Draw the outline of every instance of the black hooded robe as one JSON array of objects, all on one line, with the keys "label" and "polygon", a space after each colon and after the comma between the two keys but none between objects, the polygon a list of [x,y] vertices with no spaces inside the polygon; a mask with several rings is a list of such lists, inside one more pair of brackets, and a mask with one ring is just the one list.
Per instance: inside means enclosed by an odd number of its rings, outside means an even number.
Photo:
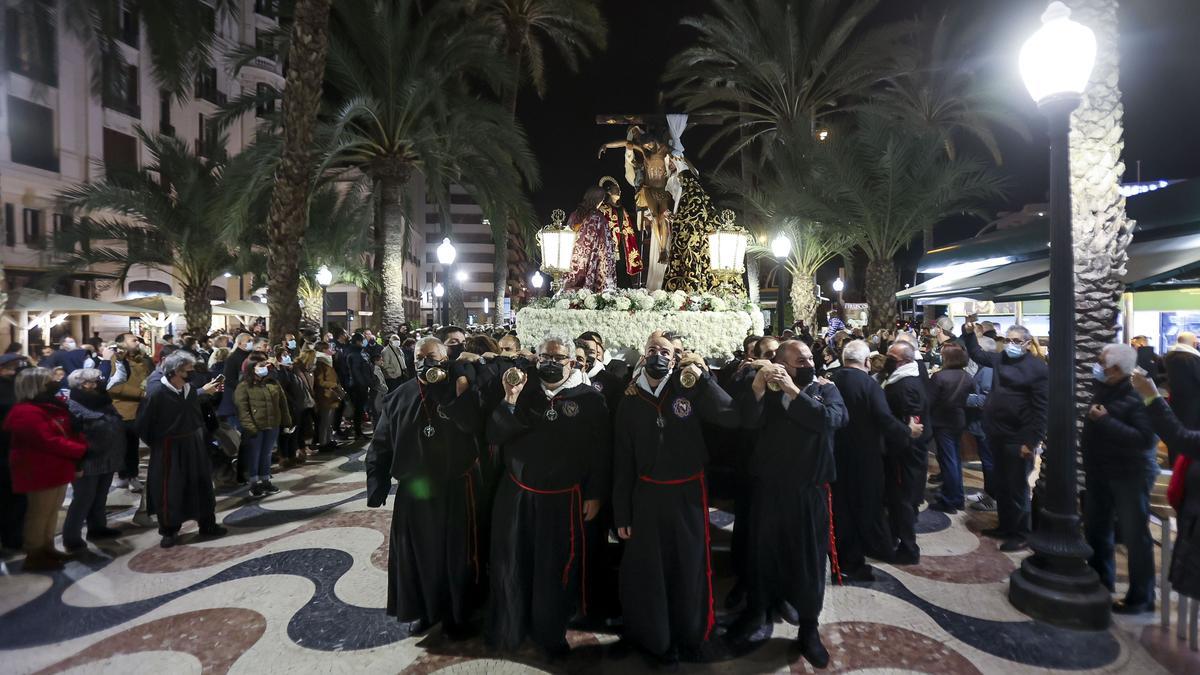
[{"label": "black hooded robe", "polygon": [[195,520],[203,527],[215,526],[215,503],[209,447],[206,441],[206,427],[200,401],[202,395],[198,388],[187,385],[183,394],[159,382],[157,387],[147,387],[148,393],[139,410],[135,423],[137,434],[150,448],[146,490],[149,511],[156,515],[160,534],[175,534],[186,520]]},{"label": "black hooded robe", "polygon": [[814,382],[804,387],[785,409],[782,392],[767,391],[759,401],[750,390],[742,399],[743,425],[758,429],[757,443],[749,467],[753,487],[748,544],[750,579],[748,601],[751,612],[765,612],[786,601],[795,608],[801,621],[815,623],[822,609],[825,586],[825,563],[830,543],[829,483],[835,479],[834,433],[848,422],[848,414],[836,386]]},{"label": "black hooded robe", "polygon": [[393,477],[398,481],[389,541],[387,613],[404,622],[421,621],[427,626],[443,620],[450,629],[467,623],[472,585],[478,580],[483,561],[480,554],[476,504],[480,494],[479,455],[476,434],[483,424],[476,393],[470,390],[456,397],[452,378],[436,385],[426,385],[413,378],[386,395],[372,441],[365,458],[369,507],[376,508],[385,503]]},{"label": "black hooded robe", "polygon": [[681,386],[677,373],[669,377],[658,397],[632,382],[625,391],[616,417],[613,507],[616,527],[632,527],[632,536],[625,544],[620,576],[620,595],[624,613],[624,635],[659,657],[673,647],[695,650],[710,637],[715,619],[712,591],[707,489],[704,468],[708,459],[702,423],[714,423],[726,428],[737,428],[740,416],[732,400],[706,372],[692,389]]},{"label": "black hooded robe", "polygon": [[885,397],[893,415],[906,426],[911,418],[919,418],[926,428],[919,439],[905,438],[896,442],[889,441],[886,463],[886,500],[893,537],[899,540],[896,552],[898,559],[920,558],[915,529],[926,483],[928,462],[928,444],[933,435],[929,399],[926,386],[919,376],[907,376],[884,384]]},{"label": "black hooded robe", "polygon": [[[529,379],[514,408],[501,401],[488,421],[488,443],[498,446],[503,468],[493,507],[490,566],[491,598],[487,638],[494,647],[516,649],[527,635],[542,648],[556,652],[566,648],[565,631],[580,594],[586,556],[583,501],[604,499],[608,495],[611,469],[610,417],[602,395],[584,383],[561,389],[551,402],[537,378]],[[586,597],[579,605],[586,615]]]}]

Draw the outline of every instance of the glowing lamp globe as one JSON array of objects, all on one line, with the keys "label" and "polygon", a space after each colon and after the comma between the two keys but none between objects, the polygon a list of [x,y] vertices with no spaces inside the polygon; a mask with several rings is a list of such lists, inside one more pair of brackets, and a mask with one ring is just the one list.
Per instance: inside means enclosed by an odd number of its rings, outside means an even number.
[{"label": "glowing lamp globe", "polygon": [[538,232],[538,240],[542,256],[541,270],[556,278],[569,270],[576,237],[575,231],[564,225],[565,213],[562,209],[557,209],[552,212],[552,223]]},{"label": "glowing lamp globe", "polygon": [[1032,98],[1040,104],[1058,97],[1076,97],[1082,94],[1086,87],[1092,71],[1097,51],[1096,39],[1092,31],[1083,25],[1070,19],[1070,9],[1061,2],[1056,1],[1051,3],[1042,16],[1043,26],[1024,43],[1019,56],[1019,66],[1022,78]]},{"label": "glowing lamp globe", "polygon": [[469,274],[465,271],[459,270],[456,275],[456,279],[461,283],[466,282],[469,278]]},{"label": "glowing lamp globe", "polygon": [[318,284],[323,287],[329,286],[333,280],[333,275],[327,266],[322,265],[316,274],[316,279]]},{"label": "glowing lamp globe", "polygon": [[535,271],[531,278],[531,283],[534,288],[540,289],[544,283],[544,279],[543,275],[539,272]]},{"label": "glowing lamp globe", "polygon": [[434,286],[434,295],[438,298],[444,297],[445,291],[444,287],[440,282]]},{"label": "glowing lamp globe", "polygon": [[778,259],[784,259],[788,257],[791,251],[792,243],[789,237],[781,233],[771,243],[771,247],[772,255]]},{"label": "glowing lamp globe", "polygon": [[841,293],[845,289],[845,284],[843,280],[839,277],[835,279],[832,285],[833,292]]},{"label": "glowing lamp globe", "polygon": [[734,213],[726,208],[721,214],[720,218],[723,224],[716,230],[708,235],[708,241],[711,271],[716,274],[740,274],[745,271],[745,257],[748,240],[747,232],[742,228],[736,225]]},{"label": "glowing lamp globe", "polygon": [[456,257],[456,250],[448,237],[443,239],[442,243],[436,248],[436,253],[439,263],[443,265],[449,265],[453,263]]}]

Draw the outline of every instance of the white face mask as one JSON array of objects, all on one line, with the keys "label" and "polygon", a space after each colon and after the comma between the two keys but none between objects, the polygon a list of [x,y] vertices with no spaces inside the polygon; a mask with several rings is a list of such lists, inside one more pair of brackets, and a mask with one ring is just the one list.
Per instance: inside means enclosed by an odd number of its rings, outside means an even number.
[{"label": "white face mask", "polygon": [[260,377],[266,377],[270,370],[266,367],[259,366],[254,369],[255,374]]},{"label": "white face mask", "polygon": [[71,350],[75,349],[77,345],[73,339],[67,339],[62,342],[62,348],[66,350]]},{"label": "white face mask", "polygon": [[293,364],[292,358],[288,355],[282,355],[281,361],[282,365],[289,366]]},{"label": "white face mask", "polygon": [[401,341],[397,340],[392,340],[390,343],[393,348],[400,348],[402,344]]}]

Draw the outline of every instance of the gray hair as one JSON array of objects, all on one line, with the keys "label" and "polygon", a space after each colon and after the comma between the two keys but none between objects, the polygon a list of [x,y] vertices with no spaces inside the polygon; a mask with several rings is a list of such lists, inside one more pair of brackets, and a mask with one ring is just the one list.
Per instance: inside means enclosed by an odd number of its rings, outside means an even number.
[{"label": "gray hair", "polygon": [[430,335],[421,338],[417,340],[414,346],[414,358],[421,352],[425,345],[430,344],[434,344],[438,346],[441,353],[446,355],[447,351],[446,348],[442,340],[434,336]]},{"label": "gray hair", "polygon": [[1032,335],[1028,329],[1024,326],[1019,324],[1014,324],[1007,329],[1006,334],[1009,333],[1016,332],[1024,343],[1032,340]]},{"label": "gray hair", "polygon": [[217,363],[221,363],[228,359],[230,353],[230,349],[226,347],[216,348],[209,357],[208,364],[210,368],[215,366]]},{"label": "gray hair", "polygon": [[906,362],[915,361],[916,357],[916,349],[909,341],[899,341],[893,343],[892,347],[899,347],[900,354]]},{"label": "gray hair", "polygon": [[894,343],[904,343],[916,348],[917,342],[916,337],[907,332],[901,331],[895,337]]},{"label": "gray hair", "polygon": [[48,385],[54,381],[52,369],[38,367],[30,367],[18,372],[14,385],[14,397],[17,402],[32,400],[45,391]]},{"label": "gray hair", "polygon": [[554,345],[562,346],[568,353],[573,353],[575,346],[575,339],[564,334],[558,334],[552,333],[546,335],[538,342],[536,352],[538,355],[542,354],[547,346]]},{"label": "gray hair", "polygon": [[861,364],[865,364],[871,351],[870,346],[864,340],[854,340],[847,343],[843,349],[842,356],[842,364],[848,364],[852,363]]},{"label": "gray hair", "polygon": [[82,368],[71,372],[67,379],[68,387],[73,388],[78,387],[87,382],[98,382],[104,378],[101,371],[95,368]]},{"label": "gray hair", "polygon": [[196,361],[195,357],[189,352],[183,350],[179,350],[173,352],[161,361],[160,368],[164,375],[169,378],[175,375],[179,370],[188,365],[194,365]]},{"label": "gray hair", "polygon": [[985,336],[981,336],[977,338],[979,346],[984,352],[996,352],[997,344],[995,339]]},{"label": "gray hair", "polygon": [[1109,344],[1102,348],[1100,356],[1100,361],[1103,366],[1108,367],[1116,367],[1125,375],[1131,375],[1137,363],[1137,352],[1132,346],[1124,344]]},{"label": "gray hair", "polygon": [[937,327],[941,329],[943,332],[950,333],[954,331],[955,326],[954,321],[949,317],[944,315],[937,318],[936,323]]}]

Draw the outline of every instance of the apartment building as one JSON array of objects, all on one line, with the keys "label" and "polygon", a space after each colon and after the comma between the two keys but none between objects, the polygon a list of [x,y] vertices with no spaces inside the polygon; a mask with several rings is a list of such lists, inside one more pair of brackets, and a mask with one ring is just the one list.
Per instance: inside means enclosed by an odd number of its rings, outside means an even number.
[{"label": "apartment building", "polygon": [[[242,92],[268,86],[283,87],[282,64],[261,57],[234,78],[221,59],[196,79],[190,98],[173,102],[155,85],[144,30],[131,6],[122,12],[120,46],[129,68],[99,97],[92,92],[90,54],[62,21],[43,22],[36,13],[22,12],[14,1],[5,3],[5,70],[0,75],[0,195],[3,206],[4,239],[0,248],[7,288],[12,291],[35,281],[55,264],[55,254],[40,247],[46,239],[72,222],[56,205],[56,195],[69,186],[102,178],[106,166],[141,166],[150,160],[135,132],[137,127],[186,139],[202,153],[216,140],[211,121],[221,104]],[[56,292],[105,300],[118,300],[137,293],[180,293],[169,275],[153,270],[135,269],[123,285],[101,271],[81,270],[59,284]],[[217,54],[237,45],[252,45],[276,25],[277,0],[240,0],[233,17],[209,16],[218,31]],[[106,334],[128,329],[127,319],[108,317],[94,320],[83,315],[59,330],[86,338],[94,329]],[[265,108],[246,116],[225,133],[229,153],[236,153],[252,139],[259,117],[273,111]],[[249,298],[248,278],[214,278],[210,296],[217,302]],[[12,341],[12,330],[1,330],[0,346]],[[57,11],[56,0],[44,0]]]}]

